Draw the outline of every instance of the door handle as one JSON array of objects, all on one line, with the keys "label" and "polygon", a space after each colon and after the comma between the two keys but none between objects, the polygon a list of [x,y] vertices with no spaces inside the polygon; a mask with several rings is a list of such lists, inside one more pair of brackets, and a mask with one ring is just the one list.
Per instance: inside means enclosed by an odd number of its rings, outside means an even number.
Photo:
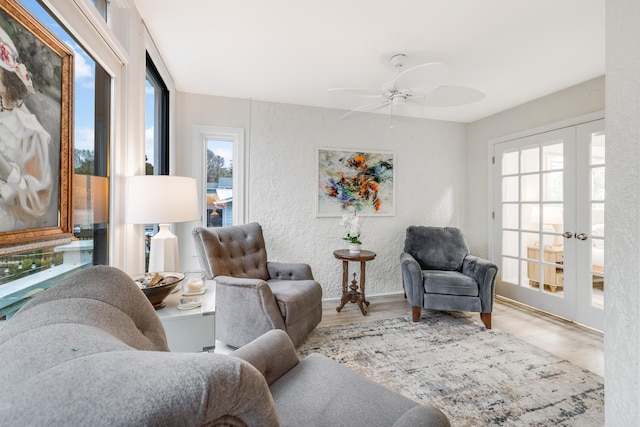
[{"label": "door handle", "polygon": [[573,237],[573,233],[567,231],[562,234],[563,237],[568,239]]},{"label": "door handle", "polygon": [[576,234],[576,236],[575,237],[580,240],[587,240],[588,236],[584,233],[579,233],[581,234]]}]

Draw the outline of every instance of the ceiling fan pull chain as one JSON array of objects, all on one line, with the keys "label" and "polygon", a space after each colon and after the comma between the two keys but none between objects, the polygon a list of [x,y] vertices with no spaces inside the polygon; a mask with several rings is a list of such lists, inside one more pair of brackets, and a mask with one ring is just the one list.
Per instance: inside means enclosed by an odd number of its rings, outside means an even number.
[{"label": "ceiling fan pull chain", "polygon": [[391,102],[390,107],[390,129],[393,129],[394,127],[393,118],[393,114],[394,104],[395,103]]}]

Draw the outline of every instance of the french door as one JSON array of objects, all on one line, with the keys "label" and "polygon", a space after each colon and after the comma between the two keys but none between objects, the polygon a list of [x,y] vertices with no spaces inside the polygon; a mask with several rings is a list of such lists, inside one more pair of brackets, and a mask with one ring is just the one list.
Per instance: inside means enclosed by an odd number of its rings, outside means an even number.
[{"label": "french door", "polygon": [[499,143],[494,146],[495,163],[494,258],[500,264],[500,274],[497,284],[497,294],[597,329],[604,330],[604,193],[605,148],[604,119],[591,122]]}]

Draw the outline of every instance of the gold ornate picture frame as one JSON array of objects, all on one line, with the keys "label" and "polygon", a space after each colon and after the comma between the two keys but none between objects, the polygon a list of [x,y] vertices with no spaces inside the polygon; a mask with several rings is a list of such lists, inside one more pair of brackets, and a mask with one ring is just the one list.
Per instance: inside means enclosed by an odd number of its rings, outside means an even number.
[{"label": "gold ornate picture frame", "polygon": [[72,227],[71,184],[73,161],[72,133],[73,67],[73,52],[16,1],[0,0],[0,84],[0,134],[0,252],[5,252],[13,247],[47,245],[53,240],[70,240]]}]

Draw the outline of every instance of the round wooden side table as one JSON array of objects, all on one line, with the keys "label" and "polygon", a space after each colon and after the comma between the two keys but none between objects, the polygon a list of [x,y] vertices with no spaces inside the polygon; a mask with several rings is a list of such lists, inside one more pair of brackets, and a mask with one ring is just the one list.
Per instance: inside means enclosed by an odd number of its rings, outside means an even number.
[{"label": "round wooden side table", "polygon": [[[372,260],[376,257],[376,253],[371,251],[362,250],[358,253],[352,253],[347,249],[341,249],[333,252],[335,258],[342,260],[343,264],[342,293],[342,297],[340,305],[336,309],[339,313],[347,302],[357,303],[363,315],[367,315],[365,304],[368,308],[370,302],[366,300],[365,293],[365,276],[366,262]],[[353,274],[353,279],[350,286],[348,285],[349,277],[348,265],[350,261],[356,262],[360,262],[360,277],[359,290],[357,284],[355,271]]]}]

